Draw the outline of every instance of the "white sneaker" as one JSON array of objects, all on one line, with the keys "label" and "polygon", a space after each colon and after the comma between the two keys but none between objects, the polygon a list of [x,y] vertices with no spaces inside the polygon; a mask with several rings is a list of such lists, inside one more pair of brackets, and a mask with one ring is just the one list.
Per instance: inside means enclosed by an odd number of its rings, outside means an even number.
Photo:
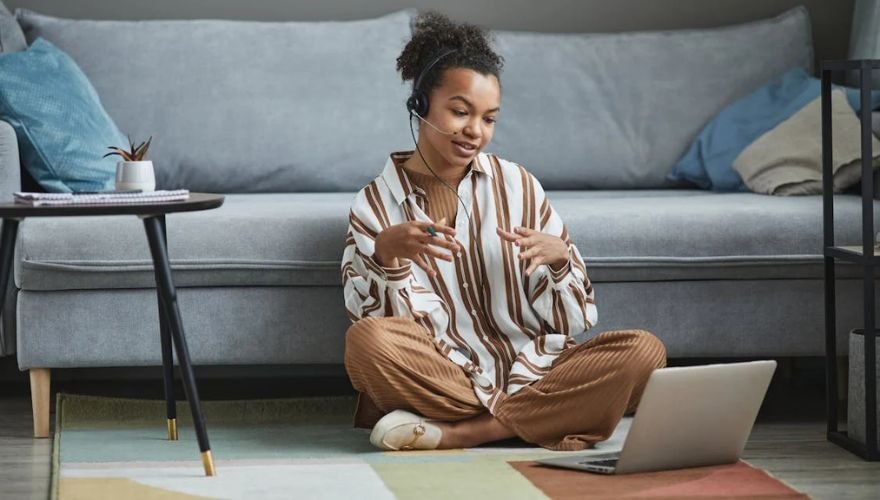
[{"label": "white sneaker", "polygon": [[394,410],[381,418],[373,428],[370,437],[370,442],[376,447],[387,450],[432,450],[437,448],[443,434],[439,427],[430,423],[420,416],[404,410]]}]

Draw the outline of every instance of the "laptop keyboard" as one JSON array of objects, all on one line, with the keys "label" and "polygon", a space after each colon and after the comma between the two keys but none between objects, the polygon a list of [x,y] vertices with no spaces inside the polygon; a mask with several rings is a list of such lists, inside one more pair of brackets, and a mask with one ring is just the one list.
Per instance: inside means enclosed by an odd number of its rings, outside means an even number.
[{"label": "laptop keyboard", "polygon": [[617,463],[618,463],[618,459],[611,459],[607,460],[587,460],[579,463],[582,465],[589,465],[611,467],[616,467]]}]

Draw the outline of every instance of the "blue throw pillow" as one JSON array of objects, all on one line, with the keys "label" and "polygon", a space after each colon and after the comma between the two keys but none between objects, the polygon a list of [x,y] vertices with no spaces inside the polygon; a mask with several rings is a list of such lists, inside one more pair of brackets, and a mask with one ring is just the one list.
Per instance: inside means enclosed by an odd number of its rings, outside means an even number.
[{"label": "blue throw pillow", "polygon": [[39,38],[27,50],[0,55],[0,120],[10,123],[16,133],[23,166],[40,186],[50,192],[94,191],[112,189],[114,185],[116,160],[112,157],[102,158],[109,146],[124,146],[129,143],[102,107],[98,95],[86,77],[71,58],[46,40]]},{"label": "blue throw pillow", "polygon": [[[821,81],[810,75],[802,67],[785,73],[780,79],[734,102],[725,108],[707,124],[667,177],[675,181],[688,181],[702,188],[717,191],[749,191],[740,175],[733,168],[734,161],[744,149],[764,134],[790,117],[821,94]],[[847,98],[857,112],[861,109],[859,89],[846,88]],[[873,92],[871,106],[873,110],[880,106],[880,93]]]}]

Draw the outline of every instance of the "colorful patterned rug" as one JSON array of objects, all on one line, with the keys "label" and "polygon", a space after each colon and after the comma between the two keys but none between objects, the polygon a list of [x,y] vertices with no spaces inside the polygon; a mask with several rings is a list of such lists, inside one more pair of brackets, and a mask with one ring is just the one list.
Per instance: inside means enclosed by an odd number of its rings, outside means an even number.
[{"label": "colorful patterned rug", "polygon": [[[743,462],[734,465],[621,476],[603,476],[540,466],[532,460],[561,454],[514,441],[464,450],[409,452],[382,452],[369,445],[368,431],[350,427],[354,398],[309,398],[274,400],[206,401],[203,405],[218,475],[205,478],[186,402],[178,404],[179,441],[167,441],[163,402],[58,394],[51,498],[64,500],[113,498],[142,499],[230,498],[413,499],[423,500],[457,498],[508,499],[728,497],[794,498],[804,496],[766,473]],[[619,450],[631,420],[625,418],[611,439],[582,454],[598,454]]]}]

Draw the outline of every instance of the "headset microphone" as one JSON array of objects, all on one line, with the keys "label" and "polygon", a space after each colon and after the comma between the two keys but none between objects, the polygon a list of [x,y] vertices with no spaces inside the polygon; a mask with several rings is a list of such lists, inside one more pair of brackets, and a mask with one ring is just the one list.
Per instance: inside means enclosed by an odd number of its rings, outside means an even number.
[{"label": "headset microphone", "polygon": [[417,117],[422,121],[428,125],[433,128],[438,132],[445,135],[458,135],[459,133],[458,131],[450,132],[444,131],[439,128],[413,110],[410,110],[411,114],[415,115]]}]

